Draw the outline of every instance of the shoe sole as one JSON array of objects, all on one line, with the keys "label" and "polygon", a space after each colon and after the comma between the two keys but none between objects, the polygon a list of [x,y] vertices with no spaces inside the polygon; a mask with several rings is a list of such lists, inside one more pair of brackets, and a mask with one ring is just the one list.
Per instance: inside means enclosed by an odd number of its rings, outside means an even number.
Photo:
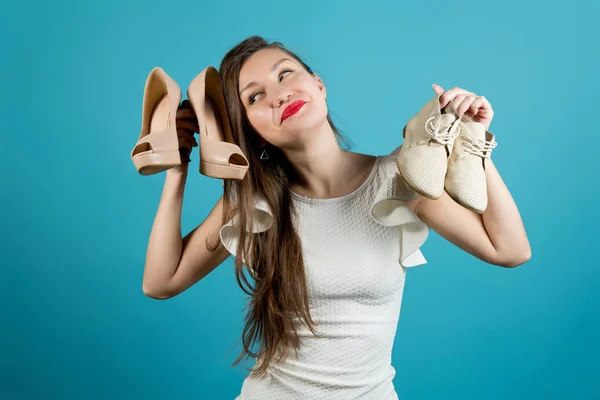
[{"label": "shoe sole", "polygon": [[483,212],[472,208],[464,203],[454,196],[447,192],[446,192],[451,199],[464,208],[481,215],[483,214]]},{"label": "shoe sole", "polygon": [[247,172],[247,168],[240,167],[236,167],[232,165],[226,166],[218,164],[208,162],[200,160],[200,173],[206,176],[215,178],[235,180],[243,180]]},{"label": "shoe sole", "polygon": [[172,151],[156,153],[152,153],[151,149],[147,154],[143,153],[135,155],[132,160],[140,175],[152,175],[180,165],[181,165],[181,156],[179,151]]}]

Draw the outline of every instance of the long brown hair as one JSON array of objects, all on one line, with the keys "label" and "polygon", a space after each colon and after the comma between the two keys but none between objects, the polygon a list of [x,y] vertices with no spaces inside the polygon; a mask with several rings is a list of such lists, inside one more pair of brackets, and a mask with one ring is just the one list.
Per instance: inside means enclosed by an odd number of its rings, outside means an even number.
[{"label": "long brown hair", "polygon": [[[259,197],[266,201],[273,216],[273,226],[263,233],[251,233],[241,228],[235,262],[236,280],[244,292],[250,296],[242,337],[243,349],[232,366],[237,365],[245,355],[259,359],[251,375],[257,377],[263,376],[271,362],[284,361],[291,349],[297,352],[300,343],[295,322],[296,317],[316,336],[315,324],[310,315],[308,293],[300,240],[292,223],[294,209],[288,182],[296,176],[294,169],[280,149],[261,140],[260,135],[252,128],[238,94],[240,71],[246,60],[259,50],[272,48],[279,49],[297,61],[312,75],[313,70],[280,42],[268,42],[262,37],[252,36],[239,43],[224,56],[219,70],[234,140],[248,158],[249,169],[243,181],[225,180],[224,185],[223,208],[223,224],[227,223],[235,213],[239,214],[240,227],[254,226],[254,201]],[[349,147],[349,142],[336,127],[328,114],[327,119],[339,142]],[[249,282],[243,270],[244,261],[255,284]],[[268,155],[268,160],[260,160],[264,149]],[[258,343],[258,352],[251,348]]]}]

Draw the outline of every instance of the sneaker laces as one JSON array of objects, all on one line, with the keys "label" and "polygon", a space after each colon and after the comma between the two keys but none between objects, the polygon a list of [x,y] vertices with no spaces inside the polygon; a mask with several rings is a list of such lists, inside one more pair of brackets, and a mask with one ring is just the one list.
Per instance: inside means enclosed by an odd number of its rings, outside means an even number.
[{"label": "sneaker laces", "polygon": [[460,119],[455,120],[452,124],[440,131],[440,121],[439,117],[434,116],[429,118],[425,123],[425,127],[426,131],[432,135],[432,139],[443,145],[447,145],[454,141],[460,132],[459,127]]},{"label": "sneaker laces", "polygon": [[469,134],[466,130],[462,130],[462,133],[468,140],[464,142],[465,147],[465,151],[473,155],[483,158],[490,158],[492,150],[497,146],[497,142],[495,140],[489,141],[478,139]]}]

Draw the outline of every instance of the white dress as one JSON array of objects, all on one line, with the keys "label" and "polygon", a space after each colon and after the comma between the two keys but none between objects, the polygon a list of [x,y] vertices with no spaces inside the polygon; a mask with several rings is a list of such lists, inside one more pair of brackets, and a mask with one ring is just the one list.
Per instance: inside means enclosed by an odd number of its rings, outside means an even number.
[{"label": "white dress", "polygon": [[[292,194],[297,212],[294,222],[301,241],[309,291],[311,316],[318,325],[316,329],[323,337],[317,338],[298,321],[298,328],[302,344],[297,357],[293,351],[282,365],[272,364],[266,377],[260,379],[247,377],[236,400],[285,400],[289,399],[318,400],[387,400],[398,399],[393,383],[395,370],[391,363],[391,354],[399,316],[406,273],[406,268],[427,263],[419,249],[428,236],[429,228],[403,203],[417,196],[403,181],[398,172],[396,163],[398,148],[392,154],[378,157],[370,176],[357,190],[345,196],[331,199],[308,199]],[[226,248],[235,256],[239,228],[235,216],[220,232],[221,240]],[[270,229],[271,215],[266,202],[258,200],[255,204],[259,217],[253,229],[254,233]]]}]

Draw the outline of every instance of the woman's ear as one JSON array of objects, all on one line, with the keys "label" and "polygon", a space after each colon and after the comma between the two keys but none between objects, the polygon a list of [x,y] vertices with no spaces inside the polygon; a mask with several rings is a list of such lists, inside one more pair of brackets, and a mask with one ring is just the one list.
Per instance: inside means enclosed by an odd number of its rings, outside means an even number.
[{"label": "woman's ear", "polygon": [[313,73],[313,76],[317,83],[317,85],[323,96],[326,100],[327,95],[327,91],[325,86],[323,82],[319,76],[315,73]]}]

